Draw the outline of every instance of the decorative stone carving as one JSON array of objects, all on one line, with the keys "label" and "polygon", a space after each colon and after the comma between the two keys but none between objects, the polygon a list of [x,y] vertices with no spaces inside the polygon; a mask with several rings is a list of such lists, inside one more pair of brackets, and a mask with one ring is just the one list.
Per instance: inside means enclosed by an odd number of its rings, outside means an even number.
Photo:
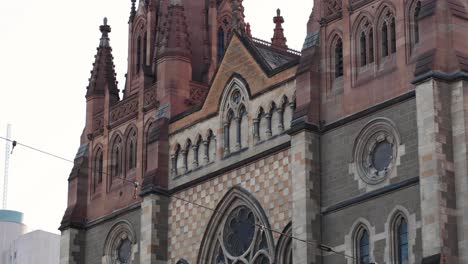
[{"label": "decorative stone carving", "polygon": [[152,88],[145,90],[144,99],[144,103],[143,110],[146,111],[150,110],[151,109],[156,108],[160,105],[159,104],[156,98],[156,90],[155,88]]},{"label": "decorative stone carving", "polygon": [[102,112],[94,116],[94,125],[93,134],[94,136],[101,135],[103,134],[104,130],[104,113]]},{"label": "decorative stone carving", "polygon": [[325,7],[324,5],[325,11],[325,16],[329,16],[334,15],[342,11],[342,0],[329,0],[325,1]]},{"label": "decorative stone carving", "polygon": [[128,119],[126,118],[130,118],[138,113],[138,97],[133,97],[121,102],[112,109],[110,113],[110,124],[111,126],[121,121],[124,121]]}]

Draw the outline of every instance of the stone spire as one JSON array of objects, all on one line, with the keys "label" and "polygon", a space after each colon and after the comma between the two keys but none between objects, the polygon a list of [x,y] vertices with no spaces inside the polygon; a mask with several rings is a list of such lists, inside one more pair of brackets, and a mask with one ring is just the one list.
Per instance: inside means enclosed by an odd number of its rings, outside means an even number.
[{"label": "stone spire", "polygon": [[119,91],[117,87],[115,68],[113,61],[112,50],[110,46],[110,42],[108,34],[111,32],[111,28],[107,23],[107,18],[104,18],[104,24],[100,26],[100,30],[102,34],[93,65],[93,69],[92,69],[86,96],[87,97],[95,95],[105,95],[105,88],[107,88],[111,97],[111,102],[118,101],[119,99]]},{"label": "stone spire", "polygon": [[165,23],[162,27],[162,38],[160,42],[160,52],[159,57],[165,55],[182,55],[190,58],[191,48],[184,10],[182,0],[171,0],[170,5],[168,9],[168,13],[166,17]]},{"label": "stone spire", "polygon": [[244,35],[246,27],[244,19],[245,17],[244,12],[244,8],[242,4],[243,0],[230,0],[232,11],[232,29],[236,31],[241,35]]},{"label": "stone spire", "polygon": [[274,35],[272,39],[272,46],[281,49],[287,49],[288,47],[286,44],[286,39],[284,35],[284,30],[282,27],[283,22],[284,24],[284,19],[281,15],[281,13],[280,9],[277,9],[277,16],[273,18],[273,21],[276,25],[274,31]]}]

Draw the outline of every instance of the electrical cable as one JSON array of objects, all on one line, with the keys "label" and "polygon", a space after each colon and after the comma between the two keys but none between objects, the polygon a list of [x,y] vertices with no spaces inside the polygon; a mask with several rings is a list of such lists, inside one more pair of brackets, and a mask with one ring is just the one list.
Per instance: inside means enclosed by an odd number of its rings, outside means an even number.
[{"label": "electrical cable", "polygon": [[[331,247],[322,244],[318,244],[314,242],[292,236],[277,230],[269,228],[264,225],[257,223],[254,224],[262,229],[265,229],[277,234],[285,236],[290,238],[313,246],[317,248],[322,251],[331,252],[336,254],[341,255],[347,258],[355,259],[355,257],[336,251]],[[2,139],[12,143],[13,144],[13,148],[17,146],[22,146],[24,147],[40,153],[46,155],[71,163],[75,165],[79,165],[79,164],[71,160],[54,154],[31,146],[21,143],[17,141],[5,138],[0,135],[0,139]],[[216,210],[207,206],[202,205],[174,195],[170,195],[168,196],[184,202],[210,211],[216,214],[220,214]],[[121,177],[115,176],[110,176],[112,177],[121,179],[126,182],[131,183],[135,186],[135,192],[140,185],[138,181],[131,181]],[[102,173],[109,176],[109,173],[103,171]],[[85,167],[86,170],[91,169]]]}]

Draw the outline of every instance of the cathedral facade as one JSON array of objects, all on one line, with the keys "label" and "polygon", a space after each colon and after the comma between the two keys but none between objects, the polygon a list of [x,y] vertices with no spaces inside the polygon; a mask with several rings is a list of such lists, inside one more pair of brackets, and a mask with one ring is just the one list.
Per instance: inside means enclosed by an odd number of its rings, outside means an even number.
[{"label": "cathedral facade", "polygon": [[100,28],[102,33],[86,95],[86,122],[74,167],[69,175],[68,205],[61,224],[61,264],[67,264],[167,264],[360,264],[381,263],[468,264],[468,68],[468,0],[315,0],[301,52],[288,49],[280,10],[275,14],[272,42],[255,39],[244,19],[242,0],[139,0],[132,0],[129,24],[128,68],[123,98],[117,87],[109,35],[111,29],[106,20]]}]

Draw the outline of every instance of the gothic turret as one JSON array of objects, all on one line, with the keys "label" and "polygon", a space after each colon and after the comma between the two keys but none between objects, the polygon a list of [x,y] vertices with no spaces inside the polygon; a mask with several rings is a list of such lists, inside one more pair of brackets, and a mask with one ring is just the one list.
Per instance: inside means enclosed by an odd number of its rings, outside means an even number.
[{"label": "gothic turret", "polygon": [[192,80],[191,47],[186,21],[184,6],[180,0],[172,0],[169,7],[165,21],[160,30],[161,37],[157,59],[158,93],[161,104],[169,103],[171,108],[171,115],[182,112],[188,108],[186,102],[189,98],[190,92],[190,81]]},{"label": "gothic turret", "polygon": [[92,69],[86,96],[87,101],[86,134],[92,133],[97,129],[93,123],[95,115],[104,111],[104,107],[107,103],[110,107],[119,101],[119,90],[118,90],[114,63],[113,62],[112,49],[110,45],[109,33],[111,32],[111,28],[107,23],[107,18],[104,18],[104,24],[99,27],[102,34],[93,65],[93,69]]}]

